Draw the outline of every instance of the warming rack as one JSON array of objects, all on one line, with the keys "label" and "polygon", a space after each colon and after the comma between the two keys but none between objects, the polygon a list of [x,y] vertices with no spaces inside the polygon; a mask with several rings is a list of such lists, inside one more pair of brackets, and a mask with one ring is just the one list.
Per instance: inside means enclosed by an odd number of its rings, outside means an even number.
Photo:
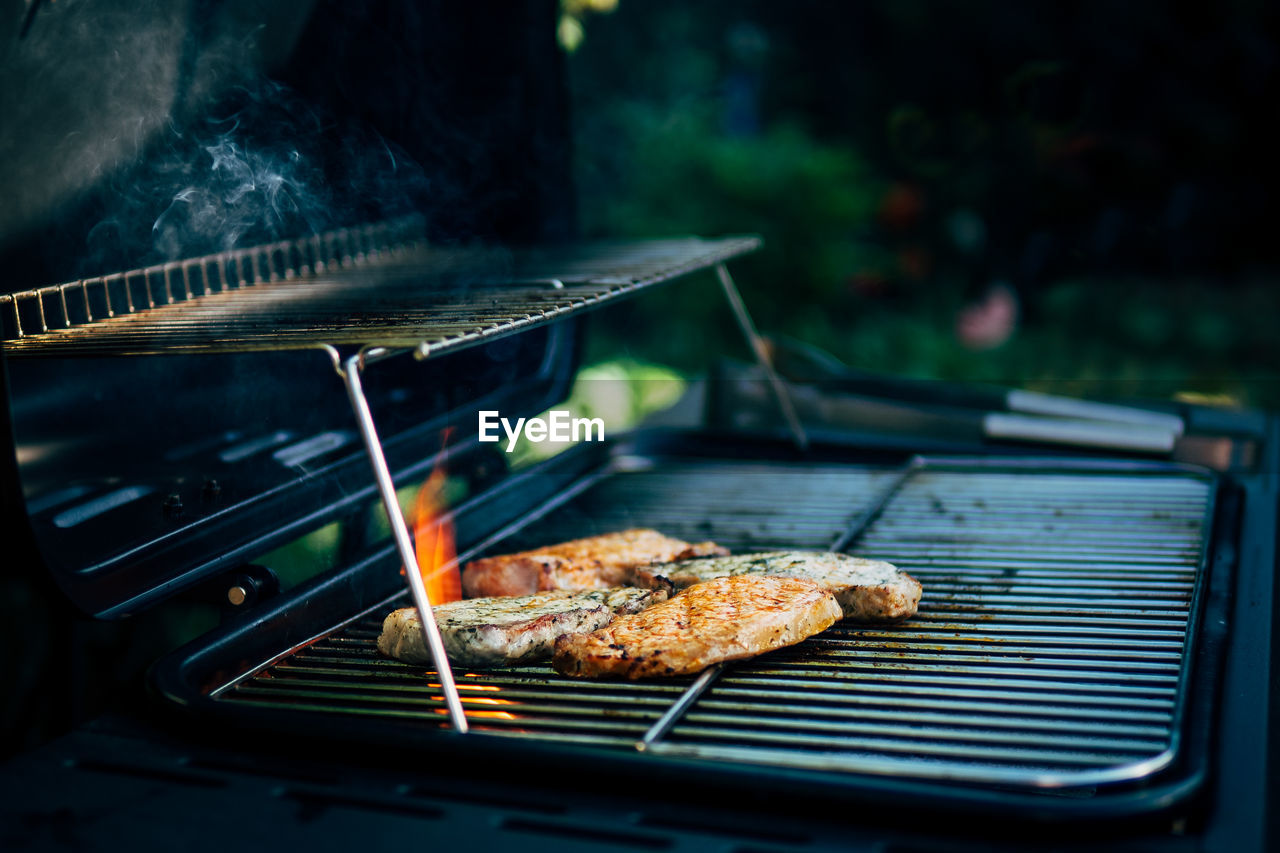
[{"label": "warming rack", "polygon": [[58,357],[214,353],[316,348],[363,352],[365,361],[410,348],[423,358],[455,351],[603,304],[755,250],[762,242],[753,236],[622,241],[512,249],[493,247],[438,247],[424,241],[418,219],[337,231],[304,239],[233,251],[0,296],[0,337],[7,357]]},{"label": "warming rack", "polygon": [[771,381],[773,393],[800,447],[807,439],[724,263],[761,247],[760,237],[744,236],[579,243],[513,249],[489,246],[440,247],[427,243],[421,217],[409,218],[179,261],[0,296],[0,346],[7,357],[84,357],[320,349],[327,353],[343,383],[356,418],[432,657],[436,663],[454,729],[465,733],[467,724],[382,448],[360,377],[370,363],[410,350],[419,360],[443,355],[572,315],[702,269],[714,268],[739,325]]}]

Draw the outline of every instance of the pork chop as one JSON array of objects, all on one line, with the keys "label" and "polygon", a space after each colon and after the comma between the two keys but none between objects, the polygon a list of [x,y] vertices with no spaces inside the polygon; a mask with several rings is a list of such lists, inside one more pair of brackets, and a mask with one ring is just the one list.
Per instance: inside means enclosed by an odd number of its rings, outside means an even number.
[{"label": "pork chop", "polygon": [[[582,591],[550,591],[527,596],[470,599],[442,604],[433,608],[448,657],[453,664],[479,668],[529,663],[550,657],[555,639],[563,633],[594,630],[607,624],[618,614],[630,614],[667,599],[671,591],[670,583],[651,589],[628,588]],[[409,663],[429,665],[433,663],[423,635],[417,608],[409,607],[396,610],[386,617],[377,645],[381,653]]]},{"label": "pork chop", "polygon": [[697,583],[667,601],[630,616],[620,616],[611,623],[590,633],[567,634],[556,640],[552,666],[560,673],[572,676],[619,676],[633,679],[651,676],[668,676],[695,673],[714,663],[749,657],[798,642],[829,627],[841,617],[841,609],[832,593],[810,580],[744,574]]},{"label": "pork chop", "polygon": [[889,623],[901,621],[915,614],[923,589],[916,579],[889,563],[826,552],[787,551],[737,555],[645,567],[635,570],[632,582],[640,586],[652,585],[660,577],[667,577],[678,590],[718,577],[749,574],[810,579],[830,590],[840,604],[846,620],[869,623]]},{"label": "pork chop", "polygon": [[615,533],[575,540],[513,554],[478,559],[469,563],[462,574],[463,591],[466,597],[528,595],[541,591],[603,589],[626,585],[632,569],[653,563],[663,563],[696,557],[728,554],[727,550],[712,542],[690,543],[665,536],[652,529],[632,529]]}]

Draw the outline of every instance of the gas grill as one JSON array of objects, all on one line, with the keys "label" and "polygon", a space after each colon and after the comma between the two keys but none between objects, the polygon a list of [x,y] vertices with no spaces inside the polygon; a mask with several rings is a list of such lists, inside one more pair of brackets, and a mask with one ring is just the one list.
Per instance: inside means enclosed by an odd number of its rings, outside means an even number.
[{"label": "gas grill", "polygon": [[[1127,410],[1130,440],[1099,449],[1090,422],[1065,421],[1068,443],[962,430],[921,435],[881,422],[824,421],[826,413],[865,412],[834,383],[784,379],[774,372],[729,270],[761,244],[753,235],[578,243],[552,187],[568,181],[555,96],[554,3],[527,2],[480,61],[445,32],[406,30],[461,81],[472,68],[494,69],[484,94],[518,92],[509,121],[487,126],[476,194],[493,231],[460,240],[442,209],[88,277],[61,276],[0,295],[3,499],[8,554],[57,588],[58,601],[105,620],[136,615],[180,595],[222,606],[222,623],[151,666],[147,700],[18,757],[1,769],[0,846],[169,847],[179,836],[198,848],[458,844],[482,849],[867,850],[1086,848],[1267,849],[1272,755],[1273,630],[1280,428],[1273,417],[1189,407]],[[814,548],[891,561],[924,584],[919,614],[899,626],[838,625],[795,646],[689,677],[631,682],[567,679],[543,665],[484,670],[406,665],[376,652],[381,620],[395,607],[427,605],[396,492],[420,483],[444,459],[465,494],[450,510],[460,561],[638,526],[746,552]],[[475,434],[479,410],[530,417],[565,399],[578,368],[584,314],[628,298],[679,300],[714,275],[760,363],[707,390],[703,423],[612,435],[520,469]],[[325,527],[342,531],[334,567],[287,588],[264,555]],[[350,88],[311,81],[311,89],[374,121],[419,113],[342,102]],[[299,56],[327,57],[342,27],[320,21],[304,36]],[[906,396],[892,410],[942,424],[947,410]],[[373,86],[388,69],[359,56],[342,73]],[[484,22],[484,12],[439,3],[438,13],[464,29]],[[421,148],[420,160],[474,163],[473,154]],[[451,117],[467,122],[475,93],[461,82]],[[401,144],[428,134],[392,123]],[[369,522],[382,506],[390,513],[390,533]]]}]

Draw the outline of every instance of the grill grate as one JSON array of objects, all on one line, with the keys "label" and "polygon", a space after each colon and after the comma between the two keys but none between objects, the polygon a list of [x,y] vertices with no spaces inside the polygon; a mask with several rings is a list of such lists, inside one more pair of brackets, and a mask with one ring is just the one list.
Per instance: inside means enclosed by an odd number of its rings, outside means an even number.
[{"label": "grill grate", "polygon": [[[635,526],[654,526],[673,536],[694,539],[710,537],[734,550],[779,546],[825,548],[856,518],[892,471],[820,465],[773,466],[767,463],[684,462],[647,469],[640,460],[621,460],[617,471],[550,516],[504,542],[504,550]],[[684,690],[690,679],[629,683],[567,679],[543,665],[500,671],[455,673],[461,699],[473,728],[501,734],[533,734],[567,741],[632,746]],[[378,612],[293,654],[262,673],[220,694],[224,701],[417,720],[425,712],[445,716],[438,684],[423,679],[423,671],[381,657],[374,645],[385,612]],[[792,512],[777,513],[759,489],[766,482],[789,496]],[[682,490],[673,492],[672,483],[682,483]]]},{"label": "grill grate", "polygon": [[[1170,763],[1176,752],[1192,612],[1200,577],[1212,491],[1208,477],[1159,465],[1133,470],[1002,469],[980,465],[926,465],[903,479],[897,471],[853,466],[691,461],[637,465],[624,459],[616,470],[564,507],[503,544],[504,549],[638,525],[653,526],[683,538],[713,538],[735,550],[829,547],[891,488],[894,495],[851,552],[891,561],[920,578],[926,592],[917,618],[897,627],[839,626],[801,644],[751,661],[731,664],[660,742],[646,745],[654,753],[823,769],[1048,786],[1094,784],[1142,777]],[[627,683],[568,680],[540,667],[458,675],[459,688],[474,728],[491,733],[630,747],[677,700],[690,680]],[[373,645],[383,613],[368,616],[218,693],[219,701],[420,721],[426,713],[444,723],[439,689],[416,668],[380,658]]]},{"label": "grill grate", "polygon": [[11,356],[79,356],[222,352],[330,347],[417,349],[424,355],[452,351],[574,313],[755,250],[761,244],[757,237],[736,237],[711,240],[692,238],[568,245],[550,248],[448,250],[429,246],[414,237],[413,222],[346,230],[313,238],[226,253],[8,295],[0,295],[0,328],[5,352]]}]

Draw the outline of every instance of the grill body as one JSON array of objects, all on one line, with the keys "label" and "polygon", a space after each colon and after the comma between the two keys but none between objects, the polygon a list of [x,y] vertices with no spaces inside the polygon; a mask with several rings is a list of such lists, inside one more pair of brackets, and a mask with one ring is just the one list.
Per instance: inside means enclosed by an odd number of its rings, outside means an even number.
[{"label": "grill body", "polygon": [[[1217,482],[1177,466],[1080,462],[941,460],[914,466],[910,452],[824,447],[803,461],[784,443],[684,432],[638,435],[609,446],[585,445],[475,496],[455,516],[465,553],[654,522],[684,536],[708,530],[735,548],[828,547],[839,536],[855,553],[894,557],[920,575],[927,592],[920,616],[897,629],[841,628],[806,644],[728,670],[649,755],[631,744],[677,698],[683,683],[562,685],[545,670],[459,675],[477,732],[461,738],[448,732],[428,673],[376,657],[370,643],[379,617],[401,598],[395,555],[385,548],[260,607],[159,663],[152,681],[174,712],[112,717],[0,769],[5,811],[22,840],[53,837],[33,816],[53,802],[79,820],[108,810],[119,829],[110,843],[197,825],[215,801],[232,817],[207,831],[207,843],[272,847],[282,831],[326,849],[347,839],[418,837],[530,849],[814,850],[1017,849],[1048,835],[1063,850],[1114,844],[1212,850],[1265,849],[1267,754],[1271,587],[1277,505],[1274,476],[1232,476]],[[1126,773],[1047,788],[1045,777],[1120,768]],[[1022,774],[995,785],[974,772],[994,767]],[[930,543],[901,535],[903,523],[932,530]],[[1145,515],[1119,505],[1125,493],[1145,507]],[[1041,536],[1048,524],[1081,538]],[[951,774],[920,772],[950,763]]]}]

